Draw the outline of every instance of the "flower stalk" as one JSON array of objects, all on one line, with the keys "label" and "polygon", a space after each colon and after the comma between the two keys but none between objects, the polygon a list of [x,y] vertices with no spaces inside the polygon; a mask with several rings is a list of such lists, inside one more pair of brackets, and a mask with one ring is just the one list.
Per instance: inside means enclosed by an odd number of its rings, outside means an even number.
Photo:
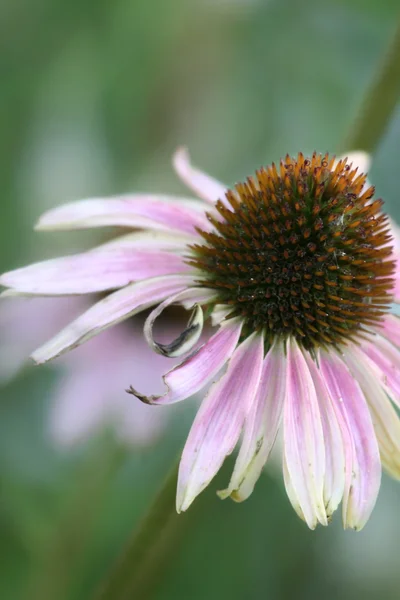
[{"label": "flower stalk", "polygon": [[347,152],[353,150],[362,150],[373,154],[385,132],[397,104],[400,92],[400,18],[387,47],[379,63],[369,86],[366,91],[356,118],[345,139],[341,152]]},{"label": "flower stalk", "polygon": [[178,462],[168,474],[158,494],[137,528],[127,542],[111,571],[93,596],[93,600],[128,600],[132,598],[138,598],[145,600],[151,593],[167,564],[169,557],[173,558],[175,550],[188,519],[188,515],[177,515],[175,508],[176,482],[178,470]]}]

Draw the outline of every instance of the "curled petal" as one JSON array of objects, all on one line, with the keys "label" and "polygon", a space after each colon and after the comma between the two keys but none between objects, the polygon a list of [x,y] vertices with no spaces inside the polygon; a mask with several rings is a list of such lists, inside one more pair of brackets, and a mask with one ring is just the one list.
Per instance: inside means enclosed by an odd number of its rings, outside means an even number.
[{"label": "curled petal", "polygon": [[324,499],[325,506],[328,519],[329,519],[342,500],[345,483],[345,462],[342,433],[333,406],[333,402],[325,385],[321,372],[316,363],[307,353],[305,356],[313,381],[319,405],[324,438],[325,456]]},{"label": "curled petal", "polygon": [[209,229],[209,223],[204,211],[204,204],[199,201],[182,198],[141,194],[135,194],[110,198],[95,198],[78,201],[66,204],[49,211],[40,218],[36,226],[37,230],[61,230],[82,229],[109,226],[163,230],[170,231],[171,229],[182,233],[191,234],[195,233],[194,228],[197,227]]},{"label": "curled petal", "polygon": [[286,378],[286,358],[282,344],[276,343],[269,351],[263,363],[261,378],[256,396],[245,423],[243,439],[232,477],[227,489],[218,493],[222,499],[230,496],[236,501],[242,501],[248,498],[252,492],[273,447],[281,420],[285,392]]},{"label": "curled petal", "polygon": [[261,373],[263,354],[263,337],[255,332],[245,340],[236,350],[231,359],[226,372],[217,383],[213,385],[199,410],[192,427],[182,455],[179,472],[177,498],[177,511],[181,512],[187,509],[199,493],[208,485],[220,468],[226,456],[232,452],[239,438],[245,418],[249,411],[257,391]]},{"label": "curled petal", "polygon": [[173,157],[173,165],[177,174],[180,178],[191,190],[195,192],[198,197],[210,203],[215,204],[218,199],[224,200],[227,187],[221,183],[203,172],[192,166],[187,148],[181,147],[175,153]]},{"label": "curled petal", "polygon": [[166,374],[163,378],[168,390],[163,396],[144,396],[131,387],[128,392],[136,396],[145,403],[162,405],[175,403],[191,396],[207,385],[218,373],[229,359],[237,346],[242,328],[242,318],[234,318],[223,323],[218,331],[202,346],[193,354]]},{"label": "curled petal", "polygon": [[379,445],[380,453],[383,465],[390,475],[398,479],[400,478],[400,421],[399,417],[386,394],[379,383],[380,375],[379,371],[376,366],[364,352],[355,345],[351,350],[345,347],[344,356],[346,363],[359,383],[366,399],[370,410],[375,431]]},{"label": "curled petal", "polygon": [[317,522],[326,525],[327,521],[323,495],[325,471],[325,453],[322,422],[315,389],[310,372],[303,354],[294,338],[288,341],[287,354],[287,372],[286,395],[284,409],[284,452],[288,475],[291,485],[292,493],[296,498],[308,526],[312,529],[316,528]]},{"label": "curled petal", "polygon": [[378,445],[367,403],[359,385],[339,356],[332,352],[320,351],[319,362],[325,382],[330,394],[338,421],[340,425],[344,442],[346,478],[343,500],[343,527],[359,530],[365,525],[375,504],[380,485],[381,473],[381,466]]},{"label": "curled petal", "polygon": [[[170,297],[154,309],[150,314],[146,320],[144,328],[145,337],[150,347],[156,352],[168,357],[178,357],[189,352],[199,340],[202,332],[204,322],[203,311],[200,304],[215,296],[215,292],[204,288],[195,288],[184,291]],[[186,328],[174,341],[168,344],[162,344],[154,340],[153,333],[154,322],[164,309],[174,303],[183,303],[189,304],[188,308],[195,306]]]},{"label": "curled petal", "polygon": [[111,326],[158,303],[167,297],[185,289],[194,284],[193,278],[184,275],[155,278],[131,284],[120,290],[111,294],[94,305],[50,340],[32,354],[33,360],[39,364],[54,358],[77,346]]},{"label": "curled petal", "polygon": [[138,280],[178,273],[184,273],[190,270],[180,256],[164,251],[130,251],[123,248],[104,248],[76,255],[53,259],[37,263],[3,274],[0,278],[0,284],[10,288],[19,294],[36,295],[59,295],[84,294],[104,291],[121,287]]}]

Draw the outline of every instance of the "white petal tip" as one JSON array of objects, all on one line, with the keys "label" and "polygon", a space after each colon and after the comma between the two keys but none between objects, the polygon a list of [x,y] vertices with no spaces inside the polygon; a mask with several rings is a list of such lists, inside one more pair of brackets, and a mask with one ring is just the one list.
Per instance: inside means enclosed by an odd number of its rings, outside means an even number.
[{"label": "white petal tip", "polygon": [[363,173],[366,174],[369,170],[371,163],[371,156],[366,152],[361,150],[357,150],[344,154],[343,157],[347,157],[348,161],[348,164],[352,163],[354,168],[358,166],[359,173]]}]

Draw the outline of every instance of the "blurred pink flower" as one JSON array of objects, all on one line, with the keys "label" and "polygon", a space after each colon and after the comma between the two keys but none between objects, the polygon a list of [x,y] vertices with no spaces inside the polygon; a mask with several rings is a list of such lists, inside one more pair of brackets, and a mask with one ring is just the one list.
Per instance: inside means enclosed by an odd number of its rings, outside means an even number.
[{"label": "blurred pink flower", "polygon": [[[51,391],[52,401],[48,426],[51,437],[59,445],[68,446],[83,440],[105,426],[112,426],[121,441],[130,444],[150,444],[161,432],[168,420],[165,410],[156,411],[136,401],[124,391],[133,377],[139,378],[144,387],[154,386],[154,378],[161,380],[161,375],[170,364],[169,360],[152,352],[145,343],[140,324],[132,320],[105,332],[70,354],[56,361],[59,373],[55,386]],[[80,297],[56,298],[39,298],[7,298],[0,302],[0,380],[6,381],[15,376],[26,363],[31,351],[87,308],[87,302]],[[167,332],[173,329],[168,325]]]},{"label": "blurred pink flower", "polygon": [[[179,151],[174,160],[176,171],[201,200],[139,194],[111,199],[92,199],[66,205],[45,214],[38,223],[39,229],[75,229],[110,225],[144,229],[82,254],[39,263],[4,274],[0,279],[10,294],[59,295],[114,291],[90,308],[32,355],[39,364],[65,353],[104,330],[145,309],[156,306],[146,320],[144,331],[148,343],[159,355],[188,357],[163,376],[167,389],[163,395],[146,395],[131,388],[132,393],[148,404],[168,405],[180,401],[211,385],[191,429],[180,463],[176,510],[184,511],[210,482],[244,434],[229,486],[218,494],[241,501],[249,497],[270,454],[279,430],[283,430],[283,473],[288,496],[299,516],[313,529],[319,523],[326,525],[342,501],[343,526],[361,530],[374,507],[380,485],[381,463],[392,476],[400,479],[400,420],[391,402],[400,407],[400,321],[389,312],[392,301],[399,302],[400,267],[398,254],[392,250],[389,222],[356,162],[369,159],[363,154],[340,160],[315,153],[310,157],[285,158],[230,190],[191,165],[186,151]],[[153,338],[153,325],[163,310],[174,303],[194,310],[186,328],[171,344]],[[193,352],[201,334],[206,315],[219,330]]]}]

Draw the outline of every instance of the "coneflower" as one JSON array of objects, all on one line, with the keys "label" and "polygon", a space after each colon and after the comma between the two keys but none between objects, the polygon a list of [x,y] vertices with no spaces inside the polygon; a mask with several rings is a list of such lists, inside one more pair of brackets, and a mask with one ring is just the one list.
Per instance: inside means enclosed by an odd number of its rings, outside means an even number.
[{"label": "coneflower", "polygon": [[[66,352],[106,328],[152,306],[156,306],[146,320],[144,334],[152,349],[166,356],[187,356],[163,377],[167,390],[163,396],[145,396],[131,387],[130,391],[146,403],[163,405],[181,401],[210,384],[183,451],[178,480],[177,511],[186,510],[217,473],[227,455],[233,451],[242,433],[242,440],[231,481],[220,496],[242,501],[251,493],[274,444],[280,426],[283,430],[283,472],[288,496],[298,514],[312,529],[319,523],[326,525],[341,501],[344,527],[362,528],[374,507],[380,484],[381,463],[392,476],[400,477],[400,422],[392,403],[400,405],[400,322],[389,310],[397,295],[399,277],[390,224],[363,173],[358,170],[359,157],[336,160],[328,155],[289,157],[258,172],[231,190],[191,166],[187,154],[181,150],[174,159],[178,173],[202,200],[139,195],[108,199],[91,199],[63,206],[42,216],[38,229],[73,229],[108,225],[140,229],[84,254],[47,261],[2,275],[0,283],[11,289],[7,293],[49,295],[78,294],[114,290],[32,355],[39,364]],[[166,307],[175,303],[194,310],[182,335],[167,345],[153,338],[153,323]],[[218,329],[202,346],[196,348],[206,318]]]}]

